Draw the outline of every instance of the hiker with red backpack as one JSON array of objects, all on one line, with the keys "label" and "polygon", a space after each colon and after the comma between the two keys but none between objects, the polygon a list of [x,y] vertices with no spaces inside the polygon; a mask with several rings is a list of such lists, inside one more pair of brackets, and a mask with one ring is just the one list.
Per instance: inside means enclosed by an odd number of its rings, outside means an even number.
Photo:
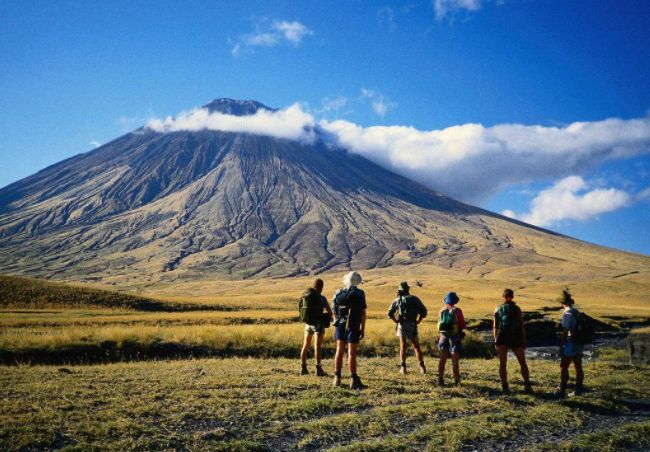
[{"label": "hiker with red backpack", "polygon": [[401,362],[400,369],[400,373],[406,374],[406,354],[407,340],[411,341],[415,351],[416,356],[419,362],[420,372],[425,375],[426,369],[423,359],[423,354],[419,343],[417,326],[427,315],[427,309],[419,298],[410,294],[410,288],[407,282],[405,281],[399,284],[397,292],[397,297],[390,305],[387,315],[392,321],[396,323],[396,334],[400,339],[400,349],[399,354]]},{"label": "hiker with red backpack", "polygon": [[576,370],[576,382],[573,395],[581,395],[584,390],[584,373],[582,367],[582,358],[585,344],[591,341],[594,335],[593,324],[589,320],[587,316],[574,307],[575,302],[568,289],[563,291],[560,301],[564,308],[561,323],[562,331],[560,339],[561,374],[560,379],[560,386],[557,396],[564,399],[569,378],[569,367],[572,362]]},{"label": "hiker with red backpack", "polygon": [[508,349],[512,350],[516,357],[519,363],[526,393],[532,393],[532,387],[529,377],[529,370],[525,359],[526,337],[522,312],[514,301],[514,292],[510,289],[505,289],[503,293],[503,298],[504,302],[495,309],[493,328],[493,333],[500,363],[499,372],[501,380],[503,393],[508,395],[509,389],[507,371],[507,365]]},{"label": "hiker with red backpack", "polygon": [[301,320],[305,323],[303,344],[300,356],[301,360],[301,375],[305,375],[309,373],[307,367],[307,358],[313,335],[317,335],[314,345],[314,351],[316,363],[316,376],[328,376],[323,370],[321,364],[321,351],[325,328],[329,327],[329,323],[334,315],[326,299],[322,294],[324,284],[322,279],[316,279],[311,287],[305,291],[299,302],[299,312]]},{"label": "hiker with red backpack", "polygon": [[335,371],[333,386],[338,387],[341,383],[341,374],[343,359],[347,347],[348,359],[348,365],[351,375],[350,389],[355,389],[359,390],[365,387],[362,383],[357,373],[357,351],[359,342],[363,339],[365,333],[366,313],[367,306],[364,291],[357,287],[362,281],[361,275],[355,271],[351,271],[343,277],[344,288],[336,292],[333,299],[333,304],[335,316],[334,329],[334,339],[336,340]]},{"label": "hiker with red backpack", "polygon": [[444,377],[446,362],[451,356],[455,386],[460,384],[460,379],[459,362],[462,350],[462,340],[465,336],[464,329],[466,328],[466,324],[462,310],[455,305],[460,301],[458,295],[454,292],[448,292],[444,299],[445,306],[440,310],[439,315],[438,329],[439,333],[438,343],[438,347],[440,351],[440,356],[438,368],[438,384],[444,387]]}]

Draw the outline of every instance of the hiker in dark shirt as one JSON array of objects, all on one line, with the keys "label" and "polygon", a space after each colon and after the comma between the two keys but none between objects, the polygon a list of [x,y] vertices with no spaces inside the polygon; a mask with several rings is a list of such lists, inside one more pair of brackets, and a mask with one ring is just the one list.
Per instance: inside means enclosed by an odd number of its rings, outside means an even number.
[{"label": "hiker in dark shirt", "polygon": [[[321,364],[321,350],[323,341],[326,322],[333,317],[333,313],[326,299],[322,294],[324,284],[322,279],[316,279],[312,287],[307,290],[303,296],[303,300],[311,296],[318,300],[317,319],[313,324],[305,323],[303,344],[300,356],[301,360],[301,374],[305,375],[309,373],[307,367],[307,358],[313,335],[317,335],[314,344],[314,351],[316,363],[316,376],[324,376],[328,375],[323,371]],[[328,317],[323,316],[324,311]]]},{"label": "hiker in dark shirt", "polygon": [[400,283],[397,293],[397,297],[391,304],[387,313],[389,318],[397,324],[396,329],[396,334],[400,339],[400,349],[399,353],[401,362],[400,369],[400,373],[406,374],[406,354],[407,340],[411,341],[418,359],[421,373],[425,375],[426,369],[423,359],[423,354],[419,343],[417,326],[427,315],[427,309],[419,298],[410,294],[410,288],[407,282],[405,281]]},{"label": "hiker in dark shirt", "polygon": [[499,372],[502,384],[502,390],[504,394],[509,393],[509,389],[507,371],[507,364],[508,350],[511,349],[519,362],[524,383],[525,391],[528,393],[532,392],[532,388],[529,378],[529,372],[525,357],[526,339],[526,334],[523,322],[523,317],[521,309],[513,302],[514,292],[510,289],[505,289],[503,293],[503,298],[504,302],[495,309],[493,328],[493,333],[500,363]]},{"label": "hiker in dark shirt", "polygon": [[334,386],[340,386],[343,357],[347,347],[348,359],[348,365],[351,375],[350,389],[363,389],[364,387],[357,373],[357,364],[356,360],[358,344],[365,334],[366,312],[367,307],[364,292],[357,287],[362,281],[361,275],[353,271],[343,277],[344,288],[336,292],[333,299],[333,304],[335,316],[334,331],[334,338],[336,342],[335,369]]}]

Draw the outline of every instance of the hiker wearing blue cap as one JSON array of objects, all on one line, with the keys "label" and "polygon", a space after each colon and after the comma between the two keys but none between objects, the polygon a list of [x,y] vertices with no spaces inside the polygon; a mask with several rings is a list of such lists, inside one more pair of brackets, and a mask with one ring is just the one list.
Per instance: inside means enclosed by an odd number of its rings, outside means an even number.
[{"label": "hiker wearing blue cap", "polygon": [[400,373],[406,374],[406,355],[407,339],[412,342],[419,364],[421,373],[425,375],[426,369],[423,359],[423,354],[419,343],[417,326],[427,315],[427,309],[419,298],[410,294],[410,288],[407,282],[405,281],[399,284],[397,292],[397,297],[391,304],[387,313],[389,318],[396,323],[396,334],[400,339]]},{"label": "hiker wearing blue cap", "polygon": [[451,356],[455,386],[460,383],[460,379],[459,362],[462,349],[462,340],[465,335],[464,330],[466,327],[464,316],[461,309],[455,306],[459,301],[458,295],[454,292],[448,292],[444,299],[445,306],[440,310],[438,328],[439,332],[438,347],[440,351],[440,357],[438,369],[438,385],[444,386],[444,374],[447,359]]}]

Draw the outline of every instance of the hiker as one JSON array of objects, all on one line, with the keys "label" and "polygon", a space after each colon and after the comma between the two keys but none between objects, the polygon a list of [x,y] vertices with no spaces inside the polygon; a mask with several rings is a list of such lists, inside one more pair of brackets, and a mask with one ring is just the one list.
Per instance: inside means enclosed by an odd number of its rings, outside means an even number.
[{"label": "hiker", "polygon": [[579,395],[583,393],[584,373],[582,367],[582,359],[584,347],[584,343],[579,336],[579,332],[582,314],[574,306],[574,301],[568,290],[564,290],[562,294],[561,301],[564,310],[561,322],[562,331],[560,339],[560,354],[561,360],[560,365],[561,369],[560,386],[557,396],[564,399],[569,376],[569,366],[573,362],[576,372],[576,382],[573,395]]},{"label": "hiker", "polygon": [[316,376],[328,376],[323,370],[321,364],[321,351],[325,328],[329,327],[329,323],[333,316],[333,313],[326,299],[322,294],[324,284],[322,279],[316,279],[313,284],[303,295],[300,301],[299,307],[301,320],[305,323],[304,332],[304,340],[300,356],[302,365],[301,371],[301,375],[305,375],[309,373],[307,367],[307,358],[313,335],[317,335],[314,345],[314,351],[316,363]]},{"label": "hiker", "polygon": [[460,301],[458,295],[454,292],[448,292],[444,299],[445,306],[440,310],[439,315],[438,329],[439,333],[438,346],[440,353],[440,357],[438,369],[438,384],[444,387],[444,376],[446,361],[451,356],[454,379],[454,383],[457,387],[460,383],[459,361],[462,350],[462,340],[465,336],[464,330],[466,325],[462,310],[455,305]]},{"label": "hiker", "polygon": [[525,356],[526,340],[526,336],[521,309],[516,304],[513,300],[514,296],[514,292],[510,289],[505,289],[503,293],[503,298],[504,302],[495,309],[493,329],[493,333],[500,363],[499,372],[501,380],[503,394],[509,393],[509,389],[507,371],[507,360],[508,350],[511,349],[515,355],[519,363],[524,383],[525,392],[532,393],[532,387],[529,378],[529,372]]},{"label": "hiker", "polygon": [[397,297],[391,304],[387,313],[389,318],[396,323],[396,335],[400,340],[400,347],[399,354],[401,362],[400,369],[400,374],[406,374],[406,355],[407,339],[411,342],[415,351],[416,356],[419,362],[420,372],[426,375],[426,369],[423,359],[423,355],[418,338],[418,325],[427,315],[427,309],[419,298],[410,294],[410,288],[407,282],[405,281],[399,284],[397,292]]},{"label": "hiker", "polygon": [[357,287],[362,281],[361,275],[355,271],[351,271],[343,277],[344,288],[336,292],[333,299],[333,305],[335,314],[334,331],[334,337],[336,341],[335,372],[333,386],[338,387],[341,383],[341,373],[343,358],[347,346],[348,360],[348,365],[351,375],[350,389],[363,389],[364,387],[357,373],[357,365],[356,360],[358,344],[365,334],[366,312],[367,307],[364,292]]}]

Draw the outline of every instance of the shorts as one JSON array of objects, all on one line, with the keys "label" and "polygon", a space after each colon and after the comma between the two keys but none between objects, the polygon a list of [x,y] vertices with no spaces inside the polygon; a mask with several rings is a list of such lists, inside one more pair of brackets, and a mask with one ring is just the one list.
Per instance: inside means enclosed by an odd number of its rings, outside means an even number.
[{"label": "shorts", "polygon": [[562,350],[562,356],[571,357],[569,358],[579,357],[583,355],[584,349],[584,344],[577,344],[570,336],[567,342],[564,346]]},{"label": "shorts", "polygon": [[438,345],[438,349],[441,351],[446,351],[452,353],[456,353],[460,354],[462,351],[462,338],[459,334],[449,337],[441,334],[439,338]]},{"label": "shorts", "polygon": [[396,336],[401,337],[406,337],[411,341],[415,341],[418,337],[418,333],[417,324],[414,322],[406,322],[402,323],[398,323],[396,330]]},{"label": "shorts", "polygon": [[317,334],[319,335],[324,333],[324,327],[322,323],[318,323],[317,325],[313,325],[305,324],[304,331],[306,333],[311,335],[312,334]]},{"label": "shorts", "polygon": [[345,325],[344,325],[334,327],[334,339],[338,341],[341,340],[347,343],[360,343],[360,329],[346,329]]},{"label": "shorts", "polygon": [[506,346],[512,349],[519,348],[523,347],[523,339],[519,333],[510,333],[499,331],[498,330],[496,340],[496,346]]}]

